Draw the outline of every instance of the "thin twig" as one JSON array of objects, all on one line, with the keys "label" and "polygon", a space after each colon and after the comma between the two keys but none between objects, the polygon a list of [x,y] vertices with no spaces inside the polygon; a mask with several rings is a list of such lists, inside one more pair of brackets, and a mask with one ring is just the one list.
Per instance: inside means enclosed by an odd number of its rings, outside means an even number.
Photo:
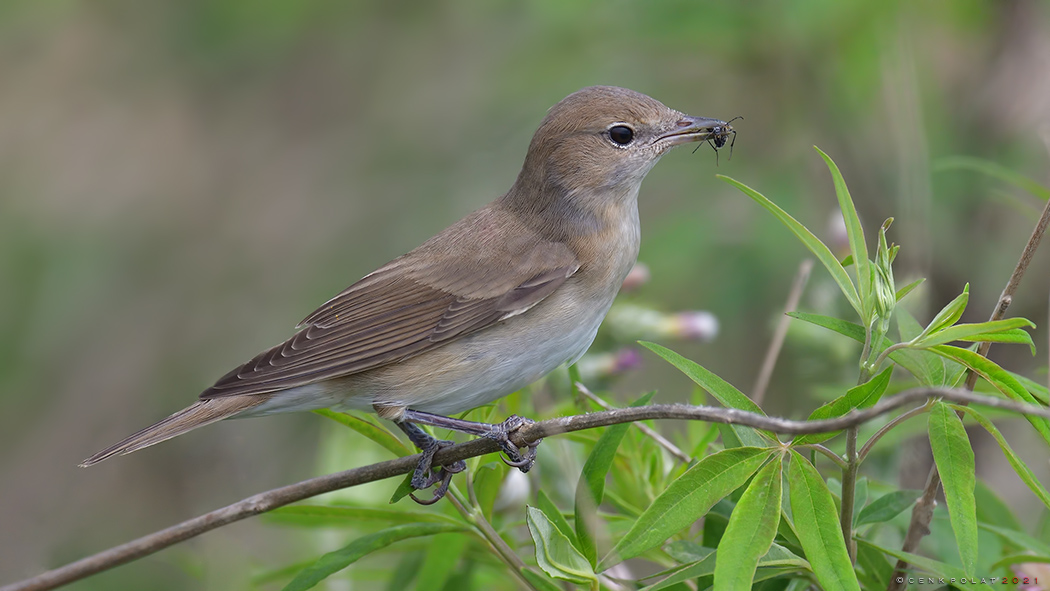
[{"label": "thin twig", "polygon": [[846,466],[842,469],[840,523],[843,536],[851,562],[856,563],[856,544],[853,538],[853,515],[856,496],[855,492],[860,463],[857,454],[858,426],[852,426],[846,430],[846,448],[845,452]]},{"label": "thin twig", "polygon": [[865,328],[865,338],[863,348],[861,355],[860,372],[858,381],[858,385],[865,383],[871,378],[873,368],[869,364],[869,357],[871,356],[872,340],[872,329],[870,321]]},{"label": "thin twig", "polygon": [[809,449],[819,452],[827,457],[835,463],[840,468],[845,468],[847,465],[845,461],[826,446],[818,444],[803,444],[803,445],[796,446],[800,448]]},{"label": "thin twig", "polygon": [[[857,451],[857,447],[859,432],[859,426],[855,425],[846,429],[845,436],[845,464],[842,468],[840,516],[840,526],[849,557],[852,563],[856,564],[856,544],[853,538],[853,517],[856,494],[856,486],[860,463]],[[860,359],[860,368],[857,386],[870,381],[877,364],[870,363],[870,357],[875,353],[872,347],[873,335],[873,326],[880,320],[876,318],[870,319],[865,317],[865,336],[862,353]],[[883,330],[880,330],[877,338],[881,344]]]},{"label": "thin twig", "polygon": [[784,313],[779,320],[751,393],[751,399],[761,407],[772,375],[790,325],[791,319],[788,314],[796,310],[814,263],[813,259],[804,259],[800,265],[794,280],[785,306]]},{"label": "thin twig", "polygon": [[474,526],[477,534],[488,543],[490,547],[503,561],[517,577],[526,588],[538,591],[534,585],[520,572],[527,567],[521,559],[506,543],[486,519],[479,507],[475,503],[469,509],[460,501],[458,493],[453,486],[447,497],[456,510],[470,523]]},{"label": "thin twig", "polygon": [[922,405],[895,417],[869,438],[860,451],[858,458],[862,462],[876,442],[889,431],[901,423],[913,417],[928,411],[930,407],[929,401],[927,404]]},{"label": "thin twig", "polygon": [[898,350],[911,346],[911,342],[894,343],[883,350],[872,364],[873,371],[878,371],[879,368],[889,355]]},{"label": "thin twig", "polygon": [[[1048,200],[1034,229],[988,321],[998,320],[1003,317],[1031,261],[1050,222],[1050,200]],[[940,488],[941,481],[935,464],[931,469],[922,495],[913,508],[910,524],[901,551],[912,553],[917,549],[922,538],[930,532],[929,528],[933,515],[933,511]],[[896,581],[904,581],[903,574],[908,565],[906,561],[898,560],[887,591],[901,591],[905,585]],[[971,370],[968,375],[965,389],[973,391],[978,375]],[[985,357],[992,343],[984,342],[979,345],[977,353]]]},{"label": "thin twig", "polygon": [[[643,433],[665,449],[672,455],[684,463],[688,464],[694,459],[684,452],[667,439],[651,428],[644,424],[638,422],[633,424]],[[593,393],[581,382],[577,382],[576,387],[579,392],[606,410],[612,410],[614,407],[609,404],[603,399]]]},{"label": "thin twig", "polygon": [[[0,591],[42,591],[55,588],[145,556],[217,528],[298,501],[332,491],[406,474],[416,467],[421,456],[417,454],[315,478],[257,494],[227,506],[23,581],[5,585]],[[667,404],[625,408],[550,419],[525,425],[510,434],[511,442],[523,448],[527,442],[564,433],[635,421],[658,419],[698,420],[729,424],[737,424],[792,435],[838,431],[860,424],[927,397],[938,397],[954,402],[977,404],[1021,413],[1050,418],[1050,409],[1003,399],[979,395],[959,389],[922,387],[908,390],[882,400],[871,408],[853,411],[842,417],[812,421],[800,421],[766,416],[735,409],[675,404]],[[500,451],[500,445],[492,439],[481,438],[441,449],[434,457],[434,465],[445,465],[477,456]]]}]

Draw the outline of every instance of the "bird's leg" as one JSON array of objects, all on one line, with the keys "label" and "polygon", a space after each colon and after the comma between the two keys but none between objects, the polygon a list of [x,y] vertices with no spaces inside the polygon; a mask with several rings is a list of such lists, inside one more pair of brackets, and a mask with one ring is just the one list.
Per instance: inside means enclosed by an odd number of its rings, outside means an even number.
[{"label": "bird's leg", "polygon": [[402,421],[425,424],[441,428],[445,428],[491,439],[497,442],[506,455],[504,462],[513,467],[517,468],[522,472],[528,472],[534,464],[537,447],[542,440],[538,440],[528,443],[524,455],[520,450],[509,438],[510,434],[525,425],[532,423],[532,420],[515,415],[511,416],[502,423],[494,424],[463,420],[414,410],[406,409],[401,417]]},{"label": "bird's leg", "polygon": [[433,466],[434,455],[442,448],[452,445],[453,441],[439,440],[427,433],[417,425],[413,423],[399,421],[395,423],[407,434],[412,443],[422,451],[422,456],[412,476],[411,485],[415,490],[422,490],[439,483],[438,487],[434,491],[432,498],[428,500],[420,500],[414,495],[410,495],[418,504],[429,505],[435,503],[443,497],[447,491],[453,475],[466,469],[466,463],[461,460],[447,466],[443,466],[435,470]]}]

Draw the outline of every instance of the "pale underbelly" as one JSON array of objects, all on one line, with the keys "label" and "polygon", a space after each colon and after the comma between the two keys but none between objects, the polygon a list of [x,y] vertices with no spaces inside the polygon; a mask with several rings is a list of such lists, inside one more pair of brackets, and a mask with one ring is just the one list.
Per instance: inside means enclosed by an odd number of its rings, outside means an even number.
[{"label": "pale underbelly", "polygon": [[583,303],[565,291],[549,298],[524,314],[512,317],[498,324],[408,360],[345,377],[302,386],[275,393],[267,402],[250,410],[242,416],[257,416],[284,412],[328,408],[372,411],[375,404],[397,408],[406,408],[443,415],[456,414],[486,404],[533,383],[563,364],[577,360],[591,344],[615,294]]}]

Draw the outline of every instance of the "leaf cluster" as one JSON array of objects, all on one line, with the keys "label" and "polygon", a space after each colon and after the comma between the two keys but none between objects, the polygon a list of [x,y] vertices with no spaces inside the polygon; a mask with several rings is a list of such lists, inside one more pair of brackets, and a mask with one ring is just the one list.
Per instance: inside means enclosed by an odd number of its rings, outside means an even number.
[{"label": "leaf cluster", "polygon": [[[502,506],[497,499],[510,496],[511,473],[498,461],[471,460],[464,492],[454,485],[444,506],[424,511],[401,503],[390,508],[355,505],[295,505],[275,511],[270,520],[287,525],[366,532],[317,559],[259,575],[257,585],[286,580],[285,591],[306,590],[378,550],[399,542],[400,561],[383,567],[389,588],[454,589],[526,588],[551,591],[569,585],[588,588],[684,589],[886,589],[899,559],[932,576],[956,579],[958,588],[991,588],[981,577],[991,572],[1006,576],[1029,562],[1050,562],[1050,544],[1027,530],[989,487],[977,479],[975,460],[965,420],[986,430],[999,445],[1008,463],[1046,509],[1050,509],[1050,495],[989,416],[972,408],[933,399],[886,422],[860,442],[858,431],[801,435],[782,441],[774,433],[738,425],[691,424],[665,439],[623,423],[605,428],[600,434],[578,433],[546,444],[541,487],[522,504]],[[892,266],[900,247],[886,241],[891,219],[881,226],[872,255],[846,184],[832,158],[820,152],[831,174],[849,238],[850,255],[841,262],[815,234],[759,192],[735,180],[723,177],[781,221],[824,266],[857,317],[853,321],[800,311],[790,316],[862,344],[857,383],[808,414],[812,420],[839,417],[869,407],[906,386],[957,387],[972,373],[993,393],[1019,402],[1048,405],[1048,390],[977,353],[977,343],[1012,343],[1035,347],[1026,318],[1011,318],[979,323],[959,323],[969,301],[969,285],[923,326],[899,305],[922,281],[896,289]],[[870,455],[909,419],[926,414],[925,429],[943,485],[954,553],[930,552],[922,556],[898,550],[906,515],[921,493],[857,475]],[[709,396],[725,407],[763,414],[758,404],[717,374],[661,345],[641,343],[696,383],[695,403]],[[375,418],[323,413],[398,456],[410,451]],[[1050,423],[1043,417],[1025,416],[1035,435],[1050,447]],[[1018,179],[992,167],[952,161],[951,165],[978,168],[1011,182]],[[647,405],[654,393],[639,397],[633,405]],[[353,569],[352,578],[366,578],[369,570]],[[509,406],[526,404],[520,396],[511,396]],[[846,440],[845,454],[831,449]],[[404,484],[391,502],[404,496]],[[481,410],[495,417],[496,407]]]}]

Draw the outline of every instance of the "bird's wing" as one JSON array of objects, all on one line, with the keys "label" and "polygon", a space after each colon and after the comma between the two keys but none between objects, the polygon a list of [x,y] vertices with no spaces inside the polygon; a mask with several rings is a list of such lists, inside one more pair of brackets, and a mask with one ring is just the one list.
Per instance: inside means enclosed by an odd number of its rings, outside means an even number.
[{"label": "bird's wing", "polygon": [[524,312],[554,292],[580,267],[574,254],[565,244],[544,239],[506,216],[494,216],[487,208],[474,214],[417,249],[361,279],[303,320],[299,331],[287,341],[260,354],[221,378],[200,396],[204,399],[235,395],[267,393],[348,375],[407,359]]}]

